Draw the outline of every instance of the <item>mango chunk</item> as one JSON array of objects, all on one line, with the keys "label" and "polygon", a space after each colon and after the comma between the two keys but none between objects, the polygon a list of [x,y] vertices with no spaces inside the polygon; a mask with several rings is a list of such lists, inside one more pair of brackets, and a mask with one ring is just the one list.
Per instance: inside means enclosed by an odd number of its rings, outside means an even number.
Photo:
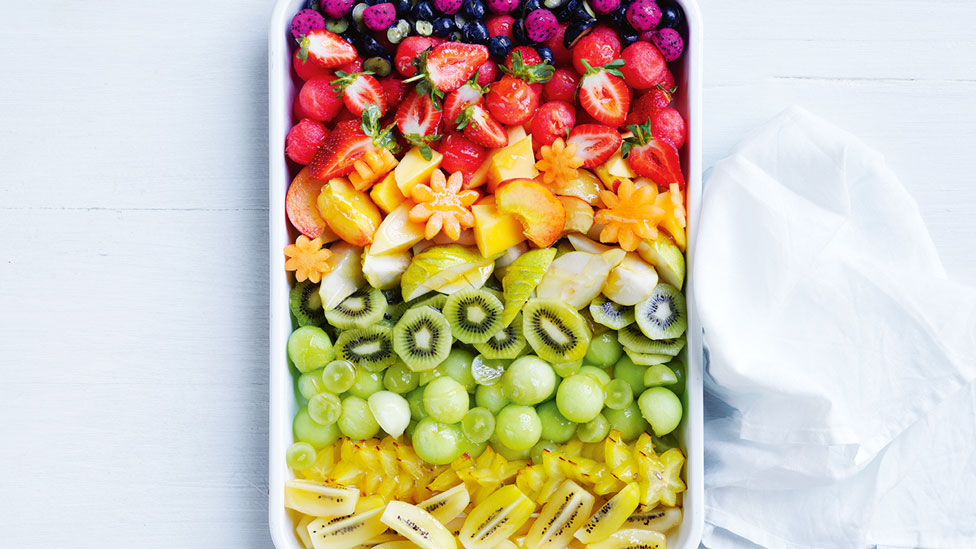
[{"label": "mango chunk", "polygon": [[515,216],[499,212],[493,203],[474,204],[471,209],[475,219],[474,228],[475,242],[482,256],[487,257],[492,257],[503,252],[525,240],[523,225]]},{"label": "mango chunk", "polygon": [[535,166],[535,156],[533,150],[531,136],[527,136],[521,140],[497,151],[493,156],[488,176],[489,182],[489,190],[493,190],[500,183],[507,180],[516,178],[527,179],[533,179],[539,174]]},{"label": "mango chunk", "polygon": [[413,187],[419,183],[428,183],[434,170],[439,167],[443,157],[439,152],[432,150],[431,160],[425,160],[421,154],[419,148],[415,147],[406,153],[394,170],[395,181],[400,192],[403,196],[409,196]]},{"label": "mango chunk", "polygon": [[370,192],[370,196],[376,205],[386,214],[390,213],[405,200],[405,197],[400,191],[397,185],[394,172],[389,172],[381,182],[373,186]]}]

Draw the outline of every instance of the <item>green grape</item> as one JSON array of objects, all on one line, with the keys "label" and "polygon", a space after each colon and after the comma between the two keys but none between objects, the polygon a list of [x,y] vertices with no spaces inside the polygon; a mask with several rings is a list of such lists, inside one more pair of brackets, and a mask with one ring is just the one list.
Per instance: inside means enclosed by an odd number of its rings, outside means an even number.
[{"label": "green grape", "polygon": [[674,371],[667,365],[660,364],[648,367],[644,374],[643,382],[646,387],[663,386],[673,385],[677,383],[678,379]]},{"label": "green grape", "polygon": [[324,383],[322,375],[325,369],[321,369],[310,372],[302,373],[299,377],[297,383],[298,389],[300,393],[306,400],[310,400],[314,396],[319,393],[327,390]]},{"label": "green grape", "polygon": [[292,470],[297,471],[305,470],[314,465],[317,458],[316,450],[311,444],[304,442],[296,442],[290,446],[286,452],[286,463]]},{"label": "green grape", "polygon": [[543,401],[551,394],[556,386],[557,377],[547,362],[535,356],[527,355],[515,360],[504,373],[502,380],[502,384],[506,397],[514,403],[522,405],[533,405]]},{"label": "green grape", "polygon": [[531,458],[531,447],[523,450],[513,450],[501,442],[496,432],[490,440],[490,444],[494,451],[509,461],[525,460]]},{"label": "green grape", "polygon": [[577,435],[580,440],[585,443],[595,443],[603,441],[609,433],[610,429],[610,424],[604,415],[599,414],[591,421],[581,424],[577,430]]},{"label": "green grape", "polygon": [[471,371],[473,378],[478,385],[494,385],[500,381],[505,371],[505,367],[510,361],[495,359],[488,359],[479,354],[474,360],[472,364]]},{"label": "green grape", "polygon": [[447,375],[444,367],[439,365],[435,368],[428,370],[420,372],[419,382],[421,386],[425,386],[434,380],[440,377]]},{"label": "green grape", "polygon": [[300,372],[309,372],[323,367],[336,357],[329,335],[322,329],[314,326],[305,326],[297,329],[290,335],[287,344],[287,353],[290,360]]},{"label": "green grape", "polygon": [[612,330],[609,330],[592,338],[586,353],[585,358],[586,362],[597,366],[601,368],[608,368],[612,366],[620,359],[623,354],[623,349],[617,339],[616,332]]},{"label": "green grape", "polygon": [[474,354],[461,348],[454,348],[443,362],[438,367],[444,369],[445,374],[456,380],[464,386],[467,391],[474,391],[476,387],[476,381],[472,374],[472,364],[475,358]]},{"label": "green grape", "polygon": [[428,416],[423,400],[424,387],[419,387],[405,395],[410,409],[411,417],[412,421],[418,421]]},{"label": "green grape", "polygon": [[668,367],[671,368],[677,379],[677,382],[667,388],[673,391],[676,395],[680,396],[684,394],[686,386],[686,367],[680,362],[675,360],[668,364]]},{"label": "green grape", "polygon": [[334,394],[327,392],[323,392],[313,396],[307,406],[308,412],[312,419],[323,425],[327,425],[335,423],[338,419],[342,411],[342,404],[339,398]]},{"label": "green grape", "polygon": [[538,406],[536,410],[541,422],[542,426],[541,438],[558,443],[564,443],[569,441],[577,431],[577,424],[564,417],[559,411],[557,404],[555,400],[550,400]]},{"label": "green grape", "polygon": [[415,428],[418,422],[412,419],[411,419],[406,428],[404,432],[404,437],[408,440],[412,440]]},{"label": "green grape", "polygon": [[611,380],[610,374],[606,371],[600,368],[588,365],[580,368],[580,369],[577,373],[580,375],[590,375],[596,378],[602,386],[606,386]]},{"label": "green grape", "polygon": [[402,394],[407,393],[415,389],[419,386],[420,377],[419,373],[412,371],[404,363],[400,362],[386,369],[384,375],[383,384],[386,389],[395,393]]},{"label": "green grape", "polygon": [[306,407],[302,406],[297,412],[293,422],[293,430],[295,441],[307,442],[317,449],[321,449],[334,443],[341,435],[340,431],[335,424],[327,425],[320,424],[313,420],[309,414]]},{"label": "green grape", "polygon": [[479,386],[476,391],[475,396],[476,405],[487,409],[495,415],[510,402],[506,398],[501,384],[497,384],[490,386]]},{"label": "green grape", "polygon": [[488,441],[484,441],[477,443],[471,441],[462,434],[460,437],[460,442],[463,454],[466,454],[473,459],[474,459],[480,456],[488,446]]},{"label": "green grape", "polygon": [[561,377],[564,378],[577,373],[582,366],[582,360],[574,362],[553,364],[552,367],[556,374]]},{"label": "green grape", "polygon": [[677,427],[681,420],[683,411],[680,399],[671,391],[663,387],[652,387],[643,392],[638,399],[638,405],[643,416],[650,425],[655,435],[662,436],[669,434]]},{"label": "green grape", "polygon": [[495,428],[495,418],[487,408],[477,407],[468,411],[461,420],[461,426],[463,434],[473,443],[480,443],[488,441],[493,433]]},{"label": "green grape", "polygon": [[559,449],[559,444],[548,440],[540,440],[537,444],[532,447],[530,451],[530,457],[534,465],[535,464],[542,464],[542,457],[545,451],[554,452]]},{"label": "green grape", "polygon": [[323,383],[326,389],[336,394],[340,394],[350,390],[357,378],[357,370],[354,364],[348,361],[342,360],[336,360],[329,363],[324,369],[322,375]]},{"label": "green grape", "polygon": [[559,412],[569,420],[579,423],[585,423],[595,418],[603,408],[604,402],[603,387],[595,376],[584,374],[576,374],[563,380],[557,391],[556,401]]},{"label": "green grape", "polygon": [[440,422],[451,424],[459,422],[468,410],[469,398],[466,389],[462,384],[450,377],[444,376],[434,380],[425,387],[423,398],[424,405],[429,415]]},{"label": "green grape", "polygon": [[374,437],[379,432],[380,428],[370,409],[366,400],[356,396],[348,396],[342,402],[342,411],[337,423],[340,431],[346,436],[355,440],[364,440]]},{"label": "green grape", "polygon": [[644,390],[644,374],[647,366],[637,365],[627,356],[623,356],[616,364],[613,371],[613,377],[616,379],[622,379],[630,385],[634,395],[638,395]]},{"label": "green grape", "polygon": [[633,401],[626,407],[620,410],[606,409],[603,414],[610,424],[611,429],[619,431],[624,442],[631,442],[636,439],[639,435],[647,430],[649,426],[642,416],[637,401]]},{"label": "green grape", "polygon": [[374,393],[384,389],[383,380],[383,374],[379,372],[373,372],[362,368],[357,370],[355,381],[348,391],[352,395],[362,399],[366,399]]},{"label": "green grape", "polygon": [[500,411],[496,419],[495,433],[501,443],[513,450],[519,451],[531,449],[541,437],[542,427],[539,417],[534,409],[528,406],[523,406],[515,404],[510,404]]},{"label": "green grape", "polygon": [[456,426],[442,423],[431,417],[427,417],[419,421],[413,430],[411,439],[414,450],[420,458],[430,463],[438,465],[448,464],[456,459],[463,453],[462,435]]},{"label": "green grape", "polygon": [[605,405],[610,408],[616,410],[623,409],[631,403],[633,399],[633,393],[631,387],[625,380],[619,379],[613,379],[604,388],[605,396]]},{"label": "green grape", "polygon": [[660,454],[670,449],[681,447],[676,437],[674,432],[662,437],[659,437],[652,435],[652,440],[656,453]]}]

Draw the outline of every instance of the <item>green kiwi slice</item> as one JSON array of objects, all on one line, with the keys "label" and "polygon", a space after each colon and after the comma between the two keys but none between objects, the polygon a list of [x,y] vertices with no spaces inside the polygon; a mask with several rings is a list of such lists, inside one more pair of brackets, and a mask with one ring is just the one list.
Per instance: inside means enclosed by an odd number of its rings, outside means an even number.
[{"label": "green kiwi slice", "polygon": [[636,321],[642,331],[648,338],[656,340],[677,338],[683,334],[687,328],[687,313],[685,297],[675,287],[665,283],[659,283],[647,299],[635,306]]},{"label": "green kiwi slice", "polygon": [[290,310],[297,321],[299,326],[320,326],[325,323],[326,319],[323,313],[322,302],[318,292],[319,288],[319,284],[307,280],[302,282],[298,282],[290,292],[289,299]]},{"label": "green kiwi slice", "polygon": [[637,365],[649,366],[667,363],[675,357],[669,356],[671,355],[661,354],[641,353],[624,347],[624,350],[633,363]]},{"label": "green kiwi slice", "polygon": [[409,308],[414,308],[428,306],[435,308],[439,312],[441,312],[447,299],[447,296],[443,294],[436,294],[430,297],[424,296],[420,298],[415,298],[414,302],[408,303]]},{"label": "green kiwi slice", "polygon": [[442,312],[450,324],[452,335],[462,342],[470,344],[483,343],[502,327],[501,317],[504,306],[500,300],[488,291],[477,289],[465,289],[456,292],[446,299]]},{"label": "green kiwi slice", "polygon": [[387,302],[387,308],[384,314],[383,320],[387,322],[392,327],[406,311],[409,307],[403,300],[402,293],[398,287],[393,289],[382,290],[384,296]]},{"label": "green kiwi slice", "polygon": [[621,329],[636,322],[633,307],[620,305],[608,299],[601,294],[592,301],[589,306],[589,311],[594,321],[604,326],[614,329]]},{"label": "green kiwi slice", "polygon": [[565,363],[580,360],[584,357],[591,337],[584,320],[578,311],[559,299],[530,299],[523,308],[523,335],[539,357],[552,363]]},{"label": "green kiwi slice", "polygon": [[451,350],[453,342],[450,325],[442,313],[431,306],[424,305],[410,308],[399,320],[393,330],[393,348],[407,366],[414,371],[426,371],[434,368],[446,359]]},{"label": "green kiwi slice", "polygon": [[342,301],[333,309],[325,313],[326,320],[338,329],[366,328],[375,324],[383,318],[387,308],[387,301],[382,291],[368,286],[364,286]]},{"label": "green kiwi slice", "polygon": [[636,324],[625,327],[617,332],[618,340],[623,347],[640,353],[676,356],[684,347],[687,339],[683,336],[674,339],[654,340],[649,339],[640,329]]},{"label": "green kiwi slice", "polygon": [[383,326],[373,326],[366,328],[360,328],[342,331],[333,347],[338,359],[346,360],[369,371],[380,371],[396,362],[396,354],[394,350],[392,338],[393,334],[391,329]]},{"label": "green kiwi slice", "polygon": [[488,359],[514,359],[521,355],[526,346],[526,341],[522,331],[522,321],[520,312],[509,326],[496,332],[484,342],[474,344],[475,349]]}]

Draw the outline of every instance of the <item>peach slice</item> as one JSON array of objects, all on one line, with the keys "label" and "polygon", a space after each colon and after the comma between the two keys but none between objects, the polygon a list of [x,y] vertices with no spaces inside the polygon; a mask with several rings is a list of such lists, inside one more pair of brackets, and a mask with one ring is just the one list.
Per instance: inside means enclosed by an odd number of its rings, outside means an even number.
[{"label": "peach slice", "polygon": [[530,179],[512,179],[501,184],[495,194],[496,205],[499,211],[513,215],[521,222],[525,237],[539,248],[545,248],[552,244],[560,237],[565,224],[566,212],[561,202],[550,190],[541,184]]},{"label": "peach slice", "polygon": [[326,222],[323,218],[317,206],[317,199],[325,182],[313,178],[307,167],[302,169],[294,179],[288,189],[286,197],[286,212],[290,222],[298,231],[311,239],[322,237],[324,231],[328,230]]},{"label": "peach slice", "polygon": [[346,178],[337,178],[329,181],[322,189],[318,199],[318,208],[329,226],[342,240],[357,246],[365,246],[371,243],[382,218],[380,211],[365,192],[356,190]]},{"label": "peach slice", "polygon": [[599,192],[604,189],[600,180],[592,172],[582,169],[578,169],[576,178],[565,182],[556,192],[561,196],[571,196],[577,198],[586,202],[593,206],[602,206],[602,202],[599,197]]}]

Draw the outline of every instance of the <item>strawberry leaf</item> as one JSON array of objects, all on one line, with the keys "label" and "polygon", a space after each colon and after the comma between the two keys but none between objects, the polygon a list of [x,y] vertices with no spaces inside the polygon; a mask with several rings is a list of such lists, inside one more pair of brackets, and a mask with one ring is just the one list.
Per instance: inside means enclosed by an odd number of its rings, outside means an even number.
[{"label": "strawberry leaf", "polygon": [[302,60],[303,64],[307,62],[308,56],[308,50],[310,42],[307,36],[303,36],[301,39],[297,39],[297,41],[300,46],[300,48],[297,55],[298,59]]}]

